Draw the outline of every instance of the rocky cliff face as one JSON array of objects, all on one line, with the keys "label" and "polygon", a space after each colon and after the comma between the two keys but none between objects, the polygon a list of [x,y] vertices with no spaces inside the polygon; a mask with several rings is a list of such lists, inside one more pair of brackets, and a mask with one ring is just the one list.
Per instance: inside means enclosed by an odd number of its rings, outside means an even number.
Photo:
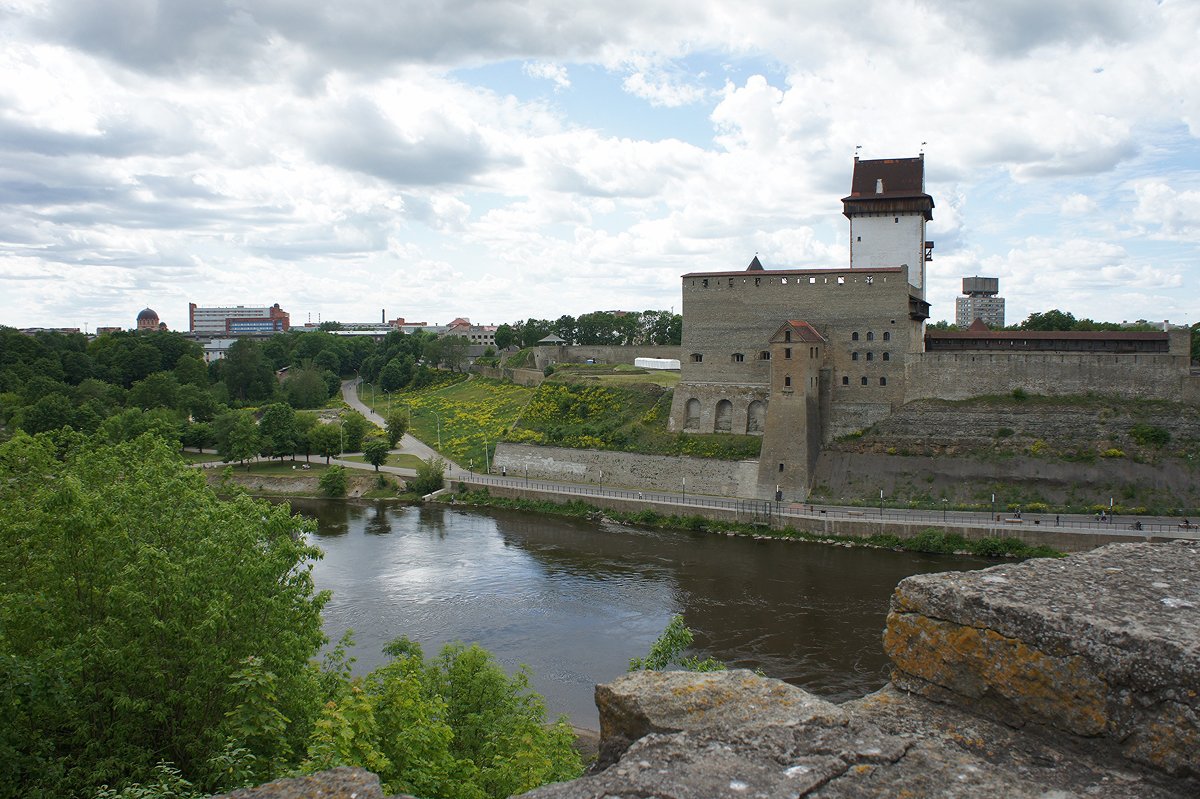
[{"label": "rocky cliff face", "polygon": [[575,782],[546,786],[526,795],[532,799],[576,799],[608,797],[930,797],[1193,797],[1200,794],[1200,548],[1193,545],[1120,544],[1061,560],[1035,560],[974,572],[915,576],[896,589],[884,641],[896,667],[892,685],[863,699],[836,706],[791,686],[744,671],[708,674],[642,672],[627,675],[596,689],[602,727],[602,754],[594,772]]},{"label": "rocky cliff face", "polygon": [[[975,572],[920,575],[901,582],[894,595],[883,642],[896,667],[891,685],[862,699],[837,706],[792,686],[742,670],[718,673],[637,672],[596,688],[602,735],[600,760],[586,777],[526,793],[527,799],[598,799],[610,797],[818,797],[827,798],[904,797],[1165,799],[1200,796],[1200,545],[1117,544],[1060,560],[1033,560]],[[246,798],[339,796],[326,778],[309,793],[238,793]]]}]

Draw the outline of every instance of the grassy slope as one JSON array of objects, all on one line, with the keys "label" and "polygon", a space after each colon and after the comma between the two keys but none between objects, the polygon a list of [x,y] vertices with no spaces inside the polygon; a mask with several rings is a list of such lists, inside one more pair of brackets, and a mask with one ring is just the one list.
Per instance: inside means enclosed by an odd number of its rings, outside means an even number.
[{"label": "grassy slope", "polygon": [[[758,437],[722,434],[686,436],[667,432],[672,386],[679,380],[676,373],[652,373],[625,367],[598,366],[564,368],[536,389],[483,377],[395,395],[395,405],[410,408],[410,433],[465,467],[483,468],[485,446],[490,457],[498,440],[570,447],[732,459],[757,458],[761,441]],[[386,413],[386,402],[376,395],[375,410]],[[438,448],[438,416],[441,428],[441,444]]]}]

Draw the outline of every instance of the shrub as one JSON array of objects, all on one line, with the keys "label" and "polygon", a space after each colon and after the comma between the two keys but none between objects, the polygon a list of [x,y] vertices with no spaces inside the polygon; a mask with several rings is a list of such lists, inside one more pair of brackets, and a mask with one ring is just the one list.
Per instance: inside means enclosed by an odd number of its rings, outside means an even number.
[{"label": "shrub", "polygon": [[328,467],[319,479],[319,487],[324,494],[329,497],[341,497],[346,495],[347,489],[347,475],[344,467],[336,464]]},{"label": "shrub", "polygon": [[1131,437],[1141,446],[1148,446],[1160,448],[1169,443],[1171,437],[1169,431],[1161,427],[1143,424],[1139,424],[1132,427],[1129,432]]},{"label": "shrub", "polygon": [[702,660],[696,656],[685,657],[683,653],[694,640],[693,632],[686,626],[682,615],[677,614],[672,616],[664,631],[654,643],[644,658],[632,658],[629,664],[629,671],[646,670],[663,670],[672,665],[677,665],[688,671],[706,672],[726,670],[725,665],[711,657]]},{"label": "shrub", "polygon": [[407,481],[407,489],[412,492],[423,496],[438,491],[444,487],[444,475],[446,464],[444,460],[434,455],[418,464],[415,477]]},{"label": "shrub", "polygon": [[1013,428],[1003,427],[997,430],[995,434],[995,438],[1005,438],[1010,437],[1015,434]]},{"label": "shrub", "polygon": [[1021,387],[1016,387],[1011,393],[1012,398],[1019,402],[1026,400],[1028,396],[1027,392]]},{"label": "shrub", "polygon": [[1118,458],[1125,457],[1125,453],[1123,450],[1116,448],[1108,448],[1101,453],[1101,456],[1105,458]]}]

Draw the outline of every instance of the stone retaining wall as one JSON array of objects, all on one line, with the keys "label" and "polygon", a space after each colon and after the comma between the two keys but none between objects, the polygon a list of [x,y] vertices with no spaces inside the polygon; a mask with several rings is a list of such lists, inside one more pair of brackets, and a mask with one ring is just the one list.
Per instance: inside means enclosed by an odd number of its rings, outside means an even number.
[{"label": "stone retaining wall", "polygon": [[660,456],[592,450],[501,443],[497,447],[492,466],[493,473],[506,469],[508,475],[600,485],[619,486],[648,491],[680,491],[683,487],[698,494],[735,497],[754,497],[756,492],[758,461],[724,461],[675,456]]}]

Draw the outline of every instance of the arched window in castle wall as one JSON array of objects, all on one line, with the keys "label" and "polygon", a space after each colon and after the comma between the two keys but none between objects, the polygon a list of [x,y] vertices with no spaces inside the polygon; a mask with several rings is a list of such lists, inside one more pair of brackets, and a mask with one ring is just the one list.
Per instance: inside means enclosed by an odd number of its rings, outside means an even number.
[{"label": "arched window in castle wall", "polygon": [[686,408],[685,429],[694,429],[699,427],[701,407],[699,400],[694,398],[687,400]]},{"label": "arched window in castle wall", "polygon": [[747,426],[746,431],[749,435],[763,432],[765,424],[765,404],[761,401],[755,400],[750,403],[747,410]]},{"label": "arched window in castle wall", "polygon": [[732,424],[732,403],[728,400],[721,400],[717,403],[716,410],[716,416],[714,428],[716,432],[731,432]]}]

